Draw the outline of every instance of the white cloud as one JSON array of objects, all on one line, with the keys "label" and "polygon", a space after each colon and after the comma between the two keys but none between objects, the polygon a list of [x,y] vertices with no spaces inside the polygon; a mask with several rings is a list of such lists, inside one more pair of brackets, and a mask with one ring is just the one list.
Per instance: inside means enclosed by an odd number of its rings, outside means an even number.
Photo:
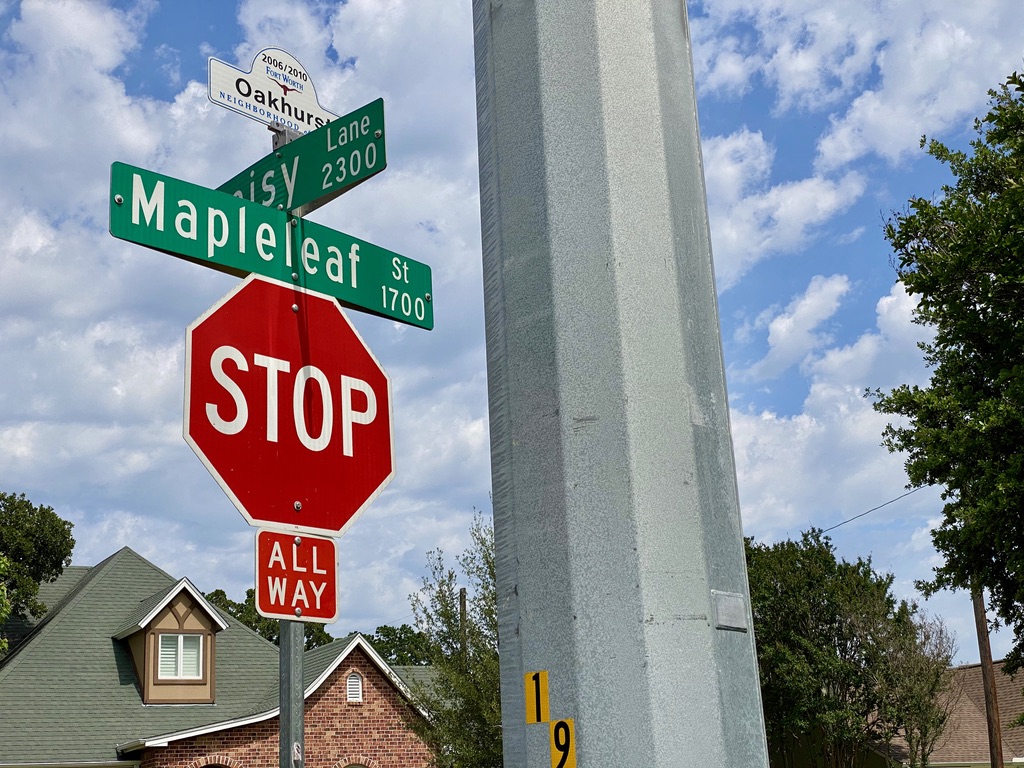
[{"label": "white cloud", "polygon": [[831,128],[820,140],[816,165],[824,170],[836,169],[872,151],[895,163],[909,151],[916,149],[922,134],[932,135],[964,125],[968,119],[983,111],[987,91],[995,86],[1020,64],[1019,34],[997,26],[1004,23],[1013,28],[1019,20],[1006,17],[1007,9],[996,3],[983,3],[984,8],[963,6],[925,10],[906,34],[894,36],[880,53],[878,60],[881,76],[879,85],[860,94],[842,115],[833,116]]},{"label": "white cloud", "polygon": [[690,22],[691,36],[695,43],[693,54],[696,81],[702,92],[717,93],[732,97],[742,96],[751,89],[751,75],[763,66],[765,60],[759,54],[744,50],[744,40],[739,36],[723,34],[718,19],[691,15]]},{"label": "white cloud", "polygon": [[10,25],[8,33],[11,40],[27,49],[36,65],[57,66],[87,66],[88,70],[109,72],[123,62],[125,53],[139,45],[138,36],[141,28],[153,6],[152,2],[138,3],[132,11],[124,14],[87,0],[24,0],[21,4],[21,17]]},{"label": "white cloud", "polygon": [[832,347],[814,361],[808,370],[812,378],[812,396],[816,386],[824,387],[829,382],[852,381],[865,387],[889,389],[902,383],[923,385],[927,380],[927,370],[922,361],[918,344],[931,338],[932,332],[927,328],[913,322],[912,313],[916,303],[906,292],[901,283],[895,283],[888,294],[880,298],[876,304],[876,331],[866,332],[850,344]]},{"label": "white cloud", "polygon": [[697,74],[702,91],[726,97],[740,96],[765,85],[773,88],[776,112],[836,110],[828,130],[819,140],[817,166],[819,172],[834,171],[871,152],[895,163],[916,147],[921,134],[934,135],[960,126],[983,109],[987,91],[1020,65],[1019,18],[1012,4],[991,0],[969,5],[952,0],[923,3],[818,3],[807,0],[769,0],[753,6],[740,0],[718,0],[695,5],[694,33]]},{"label": "white cloud", "polygon": [[[817,108],[834,102],[846,94],[869,73],[879,41],[878,24],[873,23],[879,10],[877,6],[867,10],[861,5],[832,3],[823,5],[805,0],[772,0],[754,5],[736,0],[720,0],[702,4],[700,9],[705,14],[697,28],[697,59],[705,65],[697,72],[703,85],[705,72],[712,76],[707,84],[714,89],[719,81],[713,75],[723,68],[718,58],[724,54],[727,61],[742,57],[748,82],[760,77],[776,88],[778,108]],[[717,41],[724,36],[732,43],[720,51]],[[727,82],[735,91],[739,78]],[[746,27],[742,33],[735,30],[741,25]],[[737,76],[741,72],[731,67]]]},{"label": "white cloud", "polygon": [[851,289],[849,278],[844,275],[835,275],[827,278],[820,275],[813,277],[804,294],[792,300],[785,309],[769,319],[765,318],[760,321],[761,326],[767,326],[769,352],[740,375],[744,378],[759,380],[774,378],[791,366],[807,359],[817,349],[830,342],[832,337],[819,331],[822,324],[833,316],[840,306],[840,300]]},{"label": "white cloud", "polygon": [[[933,567],[941,562],[929,539],[942,505],[938,489],[926,488],[902,498],[906,483],[902,456],[888,453],[880,444],[882,431],[891,418],[873,411],[871,399],[863,397],[866,388],[888,389],[900,383],[924,383],[928,377],[916,344],[928,336],[927,330],[911,321],[914,302],[898,284],[875,304],[876,327],[848,343],[828,347],[804,364],[809,387],[799,412],[788,417],[770,409],[732,409],[732,430],[745,534],[768,541],[795,537],[811,527],[827,528],[840,556],[850,560],[871,555],[875,570],[900,574],[893,588],[898,597],[921,600],[913,581],[930,579]],[[960,638],[962,659],[975,659],[968,604],[962,594],[940,593],[927,602],[927,610],[947,616]],[[1000,653],[1007,650],[1010,638],[998,637],[994,641]]]},{"label": "white cloud", "polygon": [[773,254],[794,252],[806,246],[816,233],[817,228],[854,204],[865,191],[866,181],[860,174],[851,172],[835,180],[819,176],[769,185],[775,150],[766,142],[761,133],[743,129],[729,135],[708,138],[703,143],[703,154],[706,171],[709,213],[718,290],[726,290],[738,281],[755,263]]},{"label": "white cloud", "polygon": [[[838,522],[838,518],[855,514],[898,493],[905,483],[901,458],[889,454],[880,446],[881,433],[889,417],[874,412],[863,391],[870,387],[890,388],[911,374],[911,382],[924,376],[920,355],[907,355],[923,332],[909,321],[912,305],[899,285],[876,305],[877,330],[863,334],[851,344],[828,348],[806,366],[810,382],[801,413],[787,417],[771,411],[733,410],[733,430],[745,523],[763,531]],[[841,291],[844,283],[838,280],[831,289]],[[786,482],[785,478],[800,478],[799,482]]]}]

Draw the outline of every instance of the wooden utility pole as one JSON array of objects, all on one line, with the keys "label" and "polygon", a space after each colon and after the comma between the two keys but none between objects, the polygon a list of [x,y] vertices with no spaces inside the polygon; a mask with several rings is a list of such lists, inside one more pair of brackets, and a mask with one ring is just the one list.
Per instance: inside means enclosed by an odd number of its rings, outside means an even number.
[{"label": "wooden utility pole", "polygon": [[991,766],[995,768],[1004,768],[1001,740],[1001,726],[995,684],[995,677],[982,586],[976,586],[972,591],[972,596],[978,641],[987,719]]},{"label": "wooden utility pole", "polygon": [[460,610],[459,617],[460,645],[461,659],[464,669],[468,669],[468,657],[467,653],[468,649],[467,636],[467,588],[461,587],[459,595],[459,606]]}]

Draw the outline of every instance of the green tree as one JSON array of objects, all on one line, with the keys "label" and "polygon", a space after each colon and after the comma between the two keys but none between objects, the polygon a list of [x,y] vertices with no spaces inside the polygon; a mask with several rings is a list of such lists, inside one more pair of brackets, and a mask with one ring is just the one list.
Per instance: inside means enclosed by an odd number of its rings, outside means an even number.
[{"label": "green tree", "polygon": [[883,444],[891,451],[905,453],[909,487],[942,486],[943,520],[931,536],[945,562],[934,570],[933,580],[919,586],[928,594],[943,588],[964,589],[987,587],[995,614],[1015,630],[1015,646],[1007,658],[1006,671],[1018,670],[1024,662],[1024,516],[1024,320],[1024,82],[1015,72],[999,90],[990,91],[990,110],[976,122],[971,154],[954,150],[937,141],[921,140],[929,155],[949,167],[956,183],[944,185],[937,199],[912,198],[906,210],[889,218],[884,233],[895,252],[898,279],[917,302],[913,321],[934,330],[934,339],[920,345],[931,374],[927,387],[901,385],[886,394],[874,391],[876,411],[901,418],[884,429]]},{"label": "green tree", "polygon": [[884,704],[881,714],[905,740],[909,754],[905,764],[909,768],[928,768],[930,755],[943,733],[950,714],[961,694],[950,666],[956,651],[955,641],[940,618],[908,613],[900,616],[882,637],[881,646],[884,652],[878,660],[882,679],[879,683]]},{"label": "green tree", "polygon": [[409,717],[409,725],[433,748],[437,768],[501,768],[502,752],[493,528],[478,513],[471,527],[471,546],[457,558],[467,590],[465,620],[461,621],[460,588],[456,570],[446,567],[443,554],[439,549],[428,553],[428,575],[424,577],[422,590],[410,598],[418,630],[428,639],[428,652],[433,678],[429,685],[415,685],[413,691],[416,702],[427,718]]},{"label": "green tree", "polygon": [[[769,545],[745,540],[763,702],[770,753],[776,761],[791,765],[796,755],[812,756],[812,764],[833,767],[858,765],[871,746],[882,746],[898,735],[915,738],[920,751],[930,752],[945,719],[924,720],[932,703],[942,707],[942,686],[931,678],[907,680],[905,676],[945,669],[953,651],[932,660],[926,628],[945,631],[939,620],[924,621],[913,604],[895,600],[891,593],[893,576],[876,574],[868,558],[850,562],[836,558],[830,539],[819,530],[810,530],[797,541],[785,541]],[[917,736],[924,730],[929,740]]]},{"label": "green tree", "polygon": [[426,635],[407,624],[397,627],[386,625],[378,626],[375,633],[368,638],[374,648],[391,666],[422,666],[430,663],[430,648],[429,641]]},{"label": "green tree", "polygon": [[33,504],[23,495],[0,492],[0,555],[7,559],[6,572],[2,578],[11,614],[41,616],[47,609],[38,599],[39,583],[54,581],[70,563],[75,541],[71,534],[73,524],[60,518],[51,507]]},{"label": "green tree", "polygon": [[[240,603],[229,599],[223,589],[218,589],[204,595],[209,602],[276,645],[280,645],[280,621],[262,616],[255,609],[255,589],[247,589],[245,601]],[[311,622],[304,622],[304,649],[309,650],[329,643],[334,640],[326,631],[323,624]]]},{"label": "green tree", "polygon": [[[9,561],[2,555],[0,555],[0,627],[11,614],[11,602],[8,596],[6,583],[6,579],[10,566]],[[8,651],[8,640],[4,637],[0,636],[0,658]]]}]

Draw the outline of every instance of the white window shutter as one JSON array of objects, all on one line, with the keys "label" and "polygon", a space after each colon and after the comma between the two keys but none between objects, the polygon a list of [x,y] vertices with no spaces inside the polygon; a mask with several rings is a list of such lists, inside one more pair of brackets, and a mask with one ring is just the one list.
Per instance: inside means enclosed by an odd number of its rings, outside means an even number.
[{"label": "white window shutter", "polygon": [[184,678],[202,678],[202,635],[183,635],[181,645],[182,649],[181,668],[180,676]]},{"label": "white window shutter", "polygon": [[159,637],[159,646],[158,677],[164,679],[173,678],[178,676],[178,635],[162,634]]}]

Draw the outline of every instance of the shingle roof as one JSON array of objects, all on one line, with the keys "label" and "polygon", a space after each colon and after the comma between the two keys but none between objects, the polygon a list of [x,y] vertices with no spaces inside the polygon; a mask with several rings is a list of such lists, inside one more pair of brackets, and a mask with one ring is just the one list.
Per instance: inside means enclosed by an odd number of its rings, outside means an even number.
[{"label": "shingle roof", "polygon": [[[981,668],[979,664],[960,666],[953,670],[960,692],[943,735],[930,758],[930,764],[935,765],[946,763],[989,763],[989,752],[987,724]],[[1021,690],[1024,680],[1004,674],[1002,660],[994,663],[995,671],[996,693],[1002,727],[1001,731],[1004,761],[1008,765],[1016,758],[1024,758],[1024,728],[1012,728],[1008,725],[1024,713],[1024,697]]]},{"label": "shingle roof", "polygon": [[126,547],[87,572],[73,571],[77,581],[13,651],[0,662],[0,700],[5,703],[0,725],[0,763],[106,761],[117,759],[115,745],[192,727],[237,718],[276,691],[278,680],[278,652],[275,646],[236,621],[222,615],[229,627],[217,635],[216,703],[212,705],[144,706],[127,643],[112,638],[141,604],[175,584],[174,579]]},{"label": "shingle roof", "polygon": [[406,684],[414,693],[421,687],[429,687],[434,683],[437,678],[437,672],[435,668],[428,666],[396,666],[391,668]]},{"label": "shingle roof", "polygon": [[305,691],[317,680],[358,635],[358,633],[353,633],[343,638],[337,639],[330,643],[307,651],[303,655],[303,684]]},{"label": "shingle roof", "polygon": [[[44,582],[39,585],[38,599],[48,610],[54,608],[90,571],[92,567],[74,566],[67,566],[60,578],[51,582]],[[9,617],[3,625],[3,635],[9,639],[12,648],[20,643],[47,614],[44,613],[38,617],[33,615]]]},{"label": "shingle roof", "polygon": [[392,680],[403,695],[412,696],[408,679],[400,670],[424,670],[430,668],[420,667],[391,667],[376,651],[365,637],[359,633],[353,633],[346,637],[304,653],[303,669],[304,687],[308,692],[311,685],[331,671],[347,656],[351,649],[357,646],[362,647],[372,662],[377,665],[383,674]]},{"label": "shingle roof", "polygon": [[[0,765],[117,761],[119,745],[131,751],[147,742],[163,743],[199,729],[214,731],[240,720],[275,716],[278,705],[279,656],[278,647],[218,610],[218,614],[228,627],[217,634],[215,705],[145,706],[142,701],[127,641],[115,639],[182,584],[126,547],[92,568],[71,567],[39,596],[51,609],[31,625],[25,639],[0,662],[0,700],[3,704],[0,720]],[[322,680],[352,648],[362,645],[387,675],[390,669],[358,632],[303,654],[304,688]]]},{"label": "shingle roof", "polygon": [[124,637],[128,632],[139,629],[139,623],[158,605],[162,604],[178,587],[178,583],[173,583],[164,589],[141,601],[124,619],[121,625],[114,630],[113,637]]}]

